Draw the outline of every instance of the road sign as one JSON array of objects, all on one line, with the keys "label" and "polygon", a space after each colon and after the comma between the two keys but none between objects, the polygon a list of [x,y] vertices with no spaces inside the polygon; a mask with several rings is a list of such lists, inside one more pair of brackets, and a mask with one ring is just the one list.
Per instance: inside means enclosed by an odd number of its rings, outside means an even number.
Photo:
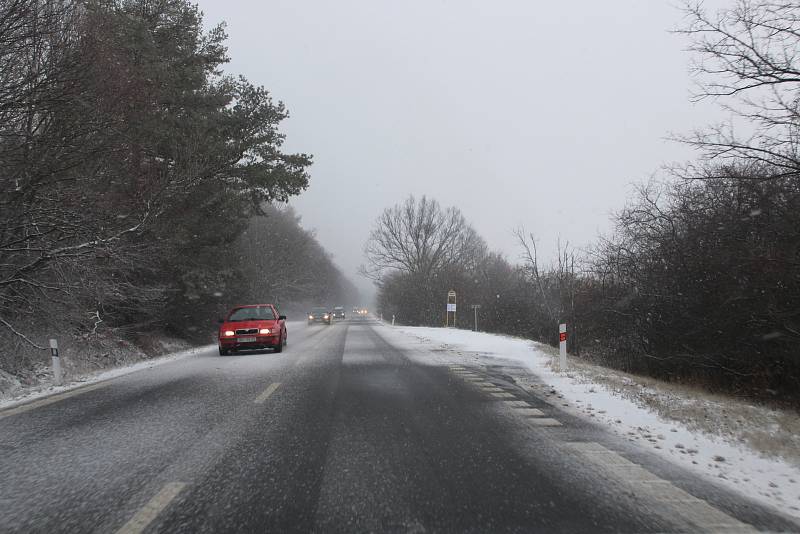
[{"label": "road sign", "polygon": [[[455,290],[449,290],[447,295],[446,316],[446,326],[456,326],[456,305],[457,299]],[[451,313],[452,315],[452,325],[451,322]]]}]

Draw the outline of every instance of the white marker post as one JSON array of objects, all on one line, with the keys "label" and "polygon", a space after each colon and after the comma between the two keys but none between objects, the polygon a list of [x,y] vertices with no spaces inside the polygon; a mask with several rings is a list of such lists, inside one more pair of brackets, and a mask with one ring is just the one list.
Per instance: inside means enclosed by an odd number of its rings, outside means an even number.
[{"label": "white marker post", "polygon": [[58,386],[62,385],[62,372],[60,358],[59,356],[58,343],[56,339],[50,339],[49,342],[51,351],[54,382],[54,384]]},{"label": "white marker post", "polygon": [[393,313],[392,318],[392,326],[396,325],[395,324],[395,316]]},{"label": "white marker post", "polygon": [[474,311],[474,331],[478,333],[478,311],[481,307],[481,305],[478,305],[474,304],[471,306]]},{"label": "white marker post", "polygon": [[560,371],[566,371],[567,367],[567,333],[566,324],[562,323],[563,324],[559,324],[559,367]]}]

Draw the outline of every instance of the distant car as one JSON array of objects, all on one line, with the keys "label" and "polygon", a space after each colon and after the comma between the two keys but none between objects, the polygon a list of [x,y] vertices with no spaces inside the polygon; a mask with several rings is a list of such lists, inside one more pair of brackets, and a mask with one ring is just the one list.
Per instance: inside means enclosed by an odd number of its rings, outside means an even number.
[{"label": "distant car", "polygon": [[345,319],[345,311],[343,307],[341,306],[337,306],[333,308],[332,315],[334,319]]},{"label": "distant car", "polygon": [[278,310],[271,304],[240,305],[232,309],[224,319],[220,319],[219,336],[219,355],[225,355],[243,350],[250,350],[272,348],[276,352],[281,352],[287,343],[286,317],[279,314]]},{"label": "distant car", "polygon": [[323,307],[315,307],[309,312],[308,317],[308,324],[310,325],[314,323],[322,323],[330,325],[332,319],[332,315],[327,308]]}]

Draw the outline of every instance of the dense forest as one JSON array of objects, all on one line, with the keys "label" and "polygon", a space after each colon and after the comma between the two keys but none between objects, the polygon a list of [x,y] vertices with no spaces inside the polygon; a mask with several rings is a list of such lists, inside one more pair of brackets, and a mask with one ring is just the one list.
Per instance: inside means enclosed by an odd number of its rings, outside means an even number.
[{"label": "dense forest", "polygon": [[208,343],[216,318],[227,305],[259,298],[282,304],[294,301],[340,298],[354,290],[292,212],[275,207],[306,189],[311,155],[284,152],[280,125],[289,112],[262,87],[223,72],[227,58],[224,25],[204,31],[198,7],[185,0],[0,0],[0,289],[0,370],[15,372],[44,357],[48,336],[87,343],[99,339],[140,339],[155,331]]},{"label": "dense forest", "polygon": [[800,59],[800,7],[790,2],[738,1],[732,7],[710,13],[694,3],[686,7],[686,26],[679,31],[691,42],[698,99],[715,99],[733,114],[732,122],[702,129],[675,140],[697,148],[698,160],[673,168],[641,186],[613,221],[614,232],[581,251],[560,243],[556,260],[545,263],[537,252],[536,233],[521,229],[516,232],[523,262],[512,262],[491,250],[456,207],[444,208],[429,198],[411,198],[387,210],[377,219],[367,245],[364,273],[377,281],[379,310],[407,325],[444,325],[447,290],[458,291],[460,327],[472,327],[471,304],[480,304],[480,330],[513,334],[556,344],[559,321],[569,324],[569,350],[609,366],[672,380],[700,384],[710,389],[778,401],[800,404],[800,213]]}]

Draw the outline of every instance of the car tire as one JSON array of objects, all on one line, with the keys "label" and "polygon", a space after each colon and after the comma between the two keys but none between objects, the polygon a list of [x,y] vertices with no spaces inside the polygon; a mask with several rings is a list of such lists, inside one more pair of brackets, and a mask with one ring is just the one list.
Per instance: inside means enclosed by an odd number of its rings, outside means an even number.
[{"label": "car tire", "polygon": [[220,347],[219,350],[219,355],[221,356],[225,356],[229,354],[229,351],[227,350],[225,350]]},{"label": "car tire", "polygon": [[278,345],[274,347],[274,352],[277,353],[281,353],[283,349],[284,343],[283,339],[282,337],[279,341]]}]

